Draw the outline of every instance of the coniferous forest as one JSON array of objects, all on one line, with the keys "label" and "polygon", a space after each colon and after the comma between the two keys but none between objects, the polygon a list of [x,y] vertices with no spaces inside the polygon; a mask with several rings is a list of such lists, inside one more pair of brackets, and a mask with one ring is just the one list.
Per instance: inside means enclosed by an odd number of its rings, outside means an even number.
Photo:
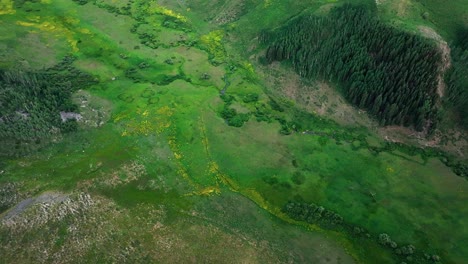
[{"label": "coniferous forest", "polygon": [[368,111],[378,119],[381,125],[396,125],[413,126],[418,130],[433,127],[436,111],[437,93],[437,79],[441,58],[439,51],[435,45],[419,36],[400,31],[379,21],[367,8],[348,5],[333,9],[328,16],[305,15],[292,20],[285,26],[271,32],[263,32],[260,37],[261,42],[268,45],[266,56],[267,62],[289,60],[296,71],[303,77],[321,79],[336,83],[349,101],[359,107]]},{"label": "coniferous forest", "polygon": [[468,0],[277,0],[195,0],[173,1],[141,0],[116,1],[98,0],[0,0],[0,263],[319,263],[366,264],[385,263],[416,264],[467,263],[468,257],[468,129]]},{"label": "coniferous forest", "polygon": [[446,102],[448,106],[453,108],[458,115],[460,124],[466,129],[468,129],[468,27],[459,29],[457,36],[458,37],[452,49],[451,60],[452,58],[452,66],[446,77],[446,81],[448,89],[448,96]]},{"label": "coniferous forest", "polygon": [[85,87],[92,82],[91,76],[76,69],[71,66],[73,58],[67,56],[61,63],[52,68],[38,72],[27,72],[15,70],[9,71],[0,71],[0,141],[2,146],[0,154],[5,155],[15,155],[24,154],[42,145],[43,141],[49,139],[55,134],[73,131],[77,128],[76,120],[69,120],[65,122],[61,119],[60,112],[77,112],[78,108],[71,100],[72,93],[78,89]]}]

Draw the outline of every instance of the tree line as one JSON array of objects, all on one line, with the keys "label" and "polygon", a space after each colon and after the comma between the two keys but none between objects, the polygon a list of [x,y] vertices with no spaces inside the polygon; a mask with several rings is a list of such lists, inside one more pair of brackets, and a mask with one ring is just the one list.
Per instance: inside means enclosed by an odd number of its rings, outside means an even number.
[{"label": "tree line", "polygon": [[288,60],[300,75],[307,78],[322,79],[336,83],[346,98],[355,105],[366,110],[376,117],[382,125],[394,124],[414,127],[420,130],[435,124],[437,93],[437,78],[441,61],[441,55],[435,44],[419,36],[398,30],[381,22],[370,10],[360,6],[345,5],[331,10],[327,16],[304,15],[291,20],[281,28],[260,33],[259,40],[266,45],[266,62]]},{"label": "tree line", "polygon": [[396,263],[440,263],[441,259],[439,255],[429,253],[422,250],[417,250],[413,244],[400,245],[392,239],[387,233],[373,234],[367,229],[346,221],[343,217],[338,214],[319,205],[312,203],[307,203],[303,201],[289,201],[283,206],[282,211],[284,213],[289,217],[294,220],[320,226],[320,227],[340,232],[353,239],[359,244],[377,243],[384,249],[392,252],[392,257]]},{"label": "tree line", "polygon": [[454,110],[458,117],[459,124],[465,129],[468,129],[468,27],[458,29],[457,34],[457,40],[453,43],[451,52],[452,66],[446,76],[447,90],[447,96],[446,105]]},{"label": "tree line", "polygon": [[77,124],[75,120],[62,121],[60,112],[79,112],[78,108],[72,101],[71,96],[74,91],[88,86],[95,81],[91,76],[78,70],[71,65],[73,61],[73,57],[66,57],[61,63],[49,69],[36,72],[29,72],[18,70],[0,70],[0,155],[22,155],[40,146],[54,135],[77,130]]}]

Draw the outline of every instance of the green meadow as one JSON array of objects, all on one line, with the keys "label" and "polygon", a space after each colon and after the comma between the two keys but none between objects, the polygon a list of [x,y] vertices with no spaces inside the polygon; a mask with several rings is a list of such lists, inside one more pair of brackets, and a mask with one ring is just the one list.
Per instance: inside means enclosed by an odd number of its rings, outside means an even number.
[{"label": "green meadow", "polygon": [[[85,261],[174,262],[265,263],[274,262],[325,263],[437,263],[464,263],[468,258],[468,207],[468,182],[443,161],[450,156],[436,150],[386,142],[371,129],[360,126],[343,126],[334,121],[310,112],[280,94],[263,79],[267,68],[256,59],[262,49],[254,38],[260,31],[277,27],[295,15],[305,12],[324,15],[331,7],[347,2],[367,5],[378,10],[384,20],[411,28],[421,25],[431,26],[445,38],[452,39],[454,25],[466,22],[467,4],[459,0],[442,5],[436,1],[384,1],[376,6],[374,1],[266,1],[110,1],[0,1],[0,68],[16,67],[31,71],[52,67],[68,55],[75,57],[72,66],[93,76],[97,82],[86,89],[75,92],[73,99],[85,121],[79,123],[78,131],[63,135],[37,151],[22,157],[2,157],[0,161],[0,184],[19,183],[20,191],[30,197],[49,192],[84,192],[115,202],[118,214],[109,209],[100,216],[109,227],[120,230],[105,244],[96,243],[85,251],[69,251]],[[77,220],[70,219],[47,226],[58,233],[48,234],[38,229],[19,236],[17,242],[9,242],[6,229],[0,226],[0,244],[0,255],[6,256],[6,262],[38,262],[40,257],[27,251],[45,237],[54,245],[48,248],[51,252],[65,251],[68,244],[66,227]],[[289,203],[316,204],[343,217],[343,224],[333,225],[318,221],[304,221],[287,213],[283,208]],[[118,255],[126,240],[138,240],[139,249],[124,259],[108,258],[105,253]],[[154,243],[168,239],[174,243],[171,250],[152,254]],[[159,237],[153,236],[145,224],[156,220],[166,227]],[[398,246],[392,247],[378,241],[381,234],[387,234]],[[415,251],[413,255],[397,253],[397,249],[413,244]],[[162,207],[166,215],[158,217],[148,213]],[[404,12],[395,8],[396,2],[410,6]],[[419,17],[422,10],[430,15],[427,19]],[[93,234],[87,234],[84,238],[93,240]]]}]

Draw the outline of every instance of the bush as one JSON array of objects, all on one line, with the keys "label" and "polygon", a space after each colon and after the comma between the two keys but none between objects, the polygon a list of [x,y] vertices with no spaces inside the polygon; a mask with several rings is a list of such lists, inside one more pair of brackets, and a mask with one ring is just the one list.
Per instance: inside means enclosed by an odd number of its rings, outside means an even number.
[{"label": "bush", "polygon": [[227,120],[232,118],[237,115],[237,111],[235,109],[227,107],[226,105],[221,112],[221,116],[222,118]]},{"label": "bush", "polygon": [[296,185],[301,185],[305,182],[306,178],[305,177],[301,172],[297,171],[293,173],[292,179],[293,183],[298,184]]},{"label": "bush", "polygon": [[255,93],[250,93],[252,94],[248,94],[244,96],[243,101],[245,103],[257,102],[259,98],[259,95]]},{"label": "bush", "polygon": [[269,102],[270,105],[273,110],[281,112],[284,112],[284,108],[279,105],[275,100],[271,99]]},{"label": "bush", "polygon": [[220,97],[227,105],[229,105],[235,100],[234,96],[225,94],[221,94]]},{"label": "bush", "polygon": [[248,121],[249,119],[249,115],[247,114],[238,114],[232,117],[233,118],[228,119],[228,124],[231,126],[238,127],[242,127],[244,123]]}]

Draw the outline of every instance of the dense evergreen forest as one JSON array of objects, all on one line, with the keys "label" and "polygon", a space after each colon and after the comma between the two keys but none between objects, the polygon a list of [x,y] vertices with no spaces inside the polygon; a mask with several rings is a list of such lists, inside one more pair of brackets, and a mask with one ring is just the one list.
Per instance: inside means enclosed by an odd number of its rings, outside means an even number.
[{"label": "dense evergreen forest", "polygon": [[77,112],[78,108],[71,100],[71,94],[78,89],[86,86],[93,80],[90,76],[72,67],[72,58],[66,57],[63,62],[50,69],[38,72],[25,72],[18,70],[4,71],[0,70],[0,146],[0,155],[22,155],[42,145],[46,141],[55,135],[76,130],[77,124],[75,120],[68,120],[64,122],[61,118],[60,112]]},{"label": "dense evergreen forest", "polygon": [[457,33],[457,39],[453,46],[451,55],[452,59],[452,68],[448,73],[446,79],[448,90],[447,105],[454,108],[455,111],[458,115],[460,124],[466,129],[468,129],[468,28],[460,28]]},{"label": "dense evergreen forest", "polygon": [[287,25],[273,31],[260,33],[260,41],[267,45],[266,58],[267,62],[289,60],[296,71],[303,77],[323,79],[336,83],[350,102],[376,116],[382,125],[395,125],[413,126],[418,130],[434,127],[435,123],[437,97],[436,90],[441,58],[440,53],[435,45],[419,36],[400,31],[379,21],[377,17],[366,8],[347,5],[333,9],[327,16],[304,15],[290,21]]}]

